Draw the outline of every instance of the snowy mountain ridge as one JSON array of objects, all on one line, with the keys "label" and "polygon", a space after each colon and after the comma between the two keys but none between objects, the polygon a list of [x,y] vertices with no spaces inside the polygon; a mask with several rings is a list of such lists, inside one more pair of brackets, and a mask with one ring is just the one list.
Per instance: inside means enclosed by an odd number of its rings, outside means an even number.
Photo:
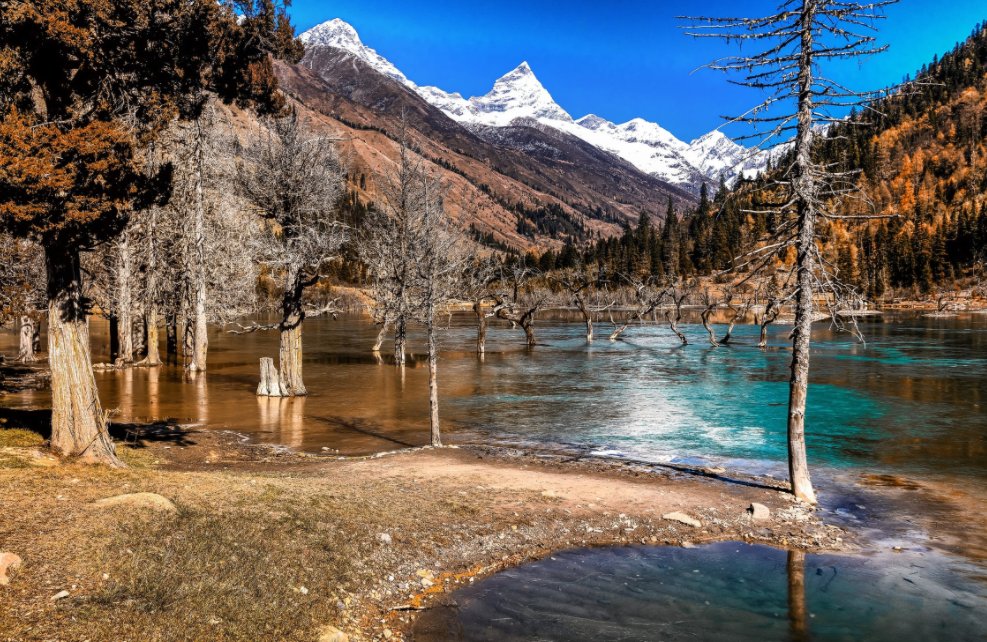
[{"label": "snowy mountain ridge", "polygon": [[485,95],[466,99],[461,94],[447,92],[437,87],[416,85],[388,60],[363,43],[355,29],[339,18],[318,25],[299,37],[307,47],[333,47],[353,55],[377,71],[403,85],[456,121],[468,127],[503,127],[532,121],[569,134],[627,161],[642,171],[674,184],[697,190],[701,182],[718,184],[721,176],[730,184],[739,176],[755,175],[764,169],[769,153],[751,150],[735,143],[719,131],[715,130],[689,143],[683,142],[656,123],[638,117],[620,125],[591,114],[576,120],[553,99],[526,61],[494,82],[492,90]]}]

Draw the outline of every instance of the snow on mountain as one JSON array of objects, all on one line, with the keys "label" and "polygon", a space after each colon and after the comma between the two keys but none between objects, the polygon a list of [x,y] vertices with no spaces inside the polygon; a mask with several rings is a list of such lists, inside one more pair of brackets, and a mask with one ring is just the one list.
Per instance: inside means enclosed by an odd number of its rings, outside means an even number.
[{"label": "snow on mountain", "polygon": [[349,52],[368,64],[377,71],[405,85],[415,89],[415,84],[411,81],[389,61],[374,50],[364,45],[355,29],[349,23],[337,18],[318,25],[300,35],[299,38],[307,48],[312,47],[331,47]]},{"label": "snow on mountain", "polygon": [[559,106],[537,78],[527,62],[522,62],[518,67],[498,79],[489,93],[481,97],[474,97],[469,101],[473,107],[474,120],[480,124],[492,126],[506,126],[518,119],[531,118],[547,124],[556,122],[573,123],[573,119],[564,109]]},{"label": "snow on mountain", "polygon": [[420,87],[410,80],[388,60],[362,43],[355,29],[343,20],[335,19],[313,28],[299,36],[307,47],[333,47],[350,53],[380,72],[407,87],[454,120],[468,127],[501,127],[533,121],[577,137],[596,147],[626,160],[642,171],[656,176],[668,182],[698,190],[700,182],[718,183],[721,175],[731,184],[738,175],[750,176],[764,169],[768,153],[752,152],[715,130],[689,143],[683,142],[658,124],[639,118],[618,125],[592,114],[576,120],[553,99],[526,62],[498,79],[486,95],[466,99],[460,93],[450,93],[433,86]]}]

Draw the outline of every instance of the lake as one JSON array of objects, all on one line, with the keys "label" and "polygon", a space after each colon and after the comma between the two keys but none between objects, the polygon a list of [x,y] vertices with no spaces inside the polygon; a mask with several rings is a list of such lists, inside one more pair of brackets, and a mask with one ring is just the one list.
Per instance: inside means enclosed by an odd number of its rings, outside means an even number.
[{"label": "lake", "polygon": [[[959,631],[987,636],[982,617],[970,619],[968,605],[987,613],[983,574],[987,552],[987,532],[982,519],[987,487],[987,313],[940,319],[900,313],[861,321],[866,344],[832,331],[825,322],[815,325],[807,424],[809,457],[825,518],[866,533],[871,549],[863,558],[806,557],[806,588],[814,639],[855,639],[848,631],[886,630],[874,639],[907,639],[913,621],[932,627],[919,639],[967,639],[935,635],[937,621],[965,622]],[[449,441],[511,444],[675,465],[719,465],[729,470],[786,478],[785,441],[790,326],[772,326],[768,350],[756,348],[757,327],[739,326],[730,345],[712,348],[699,324],[682,326],[691,343],[685,347],[662,325],[631,326],[621,341],[608,342],[606,323],[597,327],[602,337],[587,345],[581,324],[563,319],[540,319],[536,327],[540,346],[526,350],[521,331],[502,324],[492,326],[484,359],[475,355],[472,318],[454,315],[441,335],[440,387],[444,428]],[[311,451],[359,455],[427,443],[427,373],[422,360],[402,369],[370,352],[377,330],[362,317],[307,320],[305,327],[305,378],[310,397],[284,400],[255,397],[259,357],[277,355],[276,332],[240,335],[211,331],[208,371],[188,378],[179,366],[97,372],[102,401],[117,422],[164,420],[247,433],[257,441]],[[474,593],[463,596],[460,620],[468,639],[578,639],[525,635],[531,621],[566,622],[575,604],[596,639],[651,639],[634,627],[659,625],[678,612],[710,613],[747,631],[767,631],[762,639],[783,639],[790,634],[780,592],[786,552],[725,544],[693,550],[646,549],[572,552],[480,582]],[[484,629],[481,625],[530,590],[531,611],[498,628]],[[48,403],[46,392],[28,392],[5,397],[5,405],[35,407]],[[95,359],[106,361],[106,323],[92,322]],[[699,639],[743,639],[730,627],[702,630]],[[589,586],[561,580],[583,568],[593,569]],[[412,333],[410,350],[421,353],[424,337]],[[840,579],[820,585],[831,567]],[[695,570],[703,580],[683,587]],[[685,627],[663,636],[678,640]],[[586,597],[612,592],[613,598]],[[4,336],[8,352],[14,336]]]}]

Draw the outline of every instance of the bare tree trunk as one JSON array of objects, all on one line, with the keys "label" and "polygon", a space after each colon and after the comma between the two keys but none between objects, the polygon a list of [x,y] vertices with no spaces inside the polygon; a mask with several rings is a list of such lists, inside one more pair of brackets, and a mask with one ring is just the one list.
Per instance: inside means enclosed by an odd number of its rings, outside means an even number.
[{"label": "bare tree trunk", "polygon": [[372,352],[379,353],[381,349],[387,333],[391,325],[388,319],[385,319],[381,324],[381,328],[378,333],[375,344],[372,349]]},{"label": "bare tree trunk", "polygon": [[713,311],[713,307],[707,307],[701,314],[702,323],[709,336],[709,341],[712,347],[718,347],[719,345],[716,339],[715,333],[709,322],[709,319]]},{"label": "bare tree trunk", "polygon": [[594,338],[594,334],[592,314],[588,310],[586,303],[580,295],[576,300],[579,309],[583,317],[586,329],[586,338],[587,342],[592,342]]},{"label": "bare tree trunk", "polygon": [[773,300],[767,304],[765,311],[760,320],[760,332],[758,348],[767,348],[767,331],[768,327],[777,317],[780,311],[780,308]]},{"label": "bare tree trunk", "polygon": [[802,11],[802,25],[798,83],[799,91],[798,131],[796,141],[795,175],[793,182],[798,213],[797,268],[797,285],[788,424],[788,444],[790,477],[793,494],[799,499],[815,505],[817,500],[811,483],[807,460],[805,437],[805,417],[809,370],[811,331],[813,312],[813,279],[815,240],[815,190],[811,174],[811,152],[813,107],[812,94],[813,88],[812,65],[813,31],[810,27],[814,22],[818,7],[817,0],[804,0]]},{"label": "bare tree trunk", "polygon": [[303,358],[302,335],[302,322],[299,320],[285,325],[280,332],[280,350],[279,355],[280,377],[282,396],[304,396],[308,394],[303,379],[302,362]]},{"label": "bare tree trunk", "polygon": [[529,318],[522,318],[520,324],[525,334],[527,347],[531,348],[535,347],[537,343],[536,340],[532,320]]},{"label": "bare tree trunk", "polygon": [[395,361],[397,366],[402,366],[406,364],[406,343],[407,339],[406,334],[406,317],[402,314],[397,317],[395,326],[394,349]]},{"label": "bare tree trunk", "polygon": [[191,371],[206,370],[208,345],[206,308],[207,288],[205,276],[205,211],[203,177],[204,167],[204,134],[201,121],[196,121],[196,130],[194,184],[195,192],[193,230],[193,277],[192,344],[187,366]]},{"label": "bare tree trunk", "polygon": [[116,316],[117,350],[115,362],[126,365],[134,362],[133,324],[132,313],[132,262],[128,234],[124,232],[117,246],[116,287]]},{"label": "bare tree trunk", "polygon": [[472,307],[477,319],[477,327],[476,350],[478,355],[485,355],[485,345],[488,323],[488,318],[486,314],[482,309],[482,301],[475,301]]},{"label": "bare tree trunk", "polygon": [[166,324],[166,353],[169,357],[174,356],[177,360],[178,350],[178,324],[177,315],[173,313],[167,315]]},{"label": "bare tree trunk", "polygon": [[35,351],[35,335],[37,331],[36,324],[33,318],[29,315],[20,315],[19,349],[18,356],[18,361],[25,363],[33,362],[36,360]]},{"label": "bare tree trunk", "polygon": [[49,334],[49,362],[51,371],[52,415],[51,449],[59,456],[76,457],[85,462],[123,466],[115,454],[115,448],[107,430],[106,419],[101,406],[92,367],[87,319],[83,301],[82,278],[78,251],[62,247],[46,246],[45,251],[48,284],[47,291],[49,306],[48,330]]},{"label": "bare tree trunk", "polygon": [[740,318],[741,314],[738,310],[733,310],[733,314],[730,320],[725,334],[720,341],[721,344],[727,344],[731,341],[733,332],[736,324]]},{"label": "bare tree trunk", "polygon": [[115,362],[119,355],[119,324],[118,317],[115,312],[110,312],[108,319],[109,345],[110,363]]},{"label": "bare tree trunk", "polygon": [[437,353],[433,313],[429,314],[427,326],[428,360],[429,394],[430,429],[431,446],[436,447],[442,447],[439,418],[439,407],[437,377]]},{"label": "bare tree trunk", "polygon": [[[159,346],[159,315],[156,307],[152,304],[144,317],[146,338],[146,356],[142,364],[151,367],[157,367],[161,365],[161,360]],[[169,336],[169,342],[172,337]]]},{"label": "bare tree trunk", "polygon": [[809,639],[808,630],[808,622],[805,595],[805,552],[798,550],[789,550],[787,560],[788,608],[790,639],[794,642],[804,642]]},{"label": "bare tree trunk", "polygon": [[670,312],[666,312],[665,316],[671,330],[678,338],[682,345],[688,345],[688,340],[682,332],[678,328],[678,322],[681,317],[677,314],[674,318]]},{"label": "bare tree trunk", "polygon": [[[287,271],[282,302],[282,319],[279,325],[280,336],[279,365],[280,371],[274,371],[278,381],[277,394],[269,395],[291,397],[308,395],[303,379],[303,359],[302,326],[304,320],[302,275],[293,267]],[[264,373],[262,360],[262,387]],[[275,387],[269,384],[268,389]]]},{"label": "bare tree trunk", "polygon": [[283,397],[281,389],[280,377],[272,358],[263,356],[260,360],[260,382],[256,392],[257,396],[268,397]]}]

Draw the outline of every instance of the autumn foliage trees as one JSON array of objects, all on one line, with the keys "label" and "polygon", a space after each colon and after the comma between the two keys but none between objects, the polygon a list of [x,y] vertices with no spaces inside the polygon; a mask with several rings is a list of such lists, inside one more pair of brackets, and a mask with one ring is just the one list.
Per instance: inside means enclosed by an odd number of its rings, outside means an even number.
[{"label": "autumn foliage trees", "polygon": [[0,202],[0,227],[17,237],[35,240],[44,248],[47,276],[49,351],[53,392],[52,447],[55,452],[89,461],[117,463],[92,373],[86,318],[90,307],[83,293],[80,253],[110,240],[123,230],[130,217],[167,198],[170,184],[168,167],[145,172],[143,151],[176,118],[195,118],[210,93],[266,113],[280,110],[284,99],[277,94],[271,55],[297,59],[301,53],[283,8],[272,0],[239,0],[233,4],[207,0],[25,0],[0,5]]}]

